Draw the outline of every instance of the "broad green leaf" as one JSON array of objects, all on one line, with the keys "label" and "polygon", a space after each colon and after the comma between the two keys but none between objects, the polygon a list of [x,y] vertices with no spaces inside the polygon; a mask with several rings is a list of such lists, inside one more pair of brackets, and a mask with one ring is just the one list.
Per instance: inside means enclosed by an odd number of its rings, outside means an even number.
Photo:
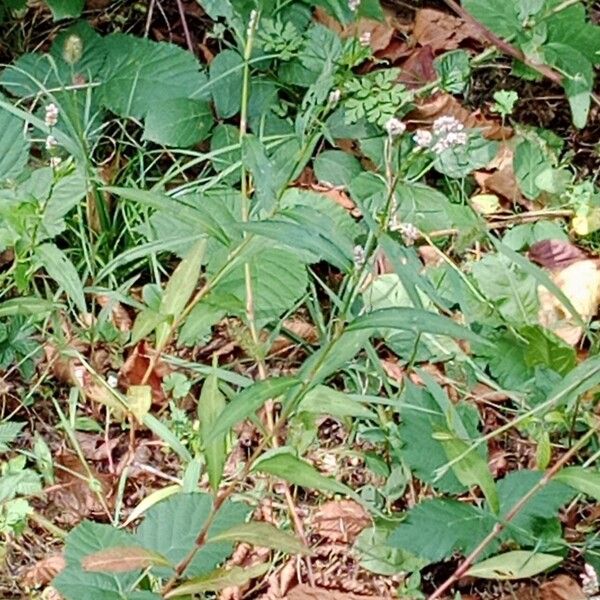
[{"label": "broad green leaf", "polygon": [[480,133],[473,135],[471,133],[467,145],[454,146],[443,151],[435,157],[434,164],[436,170],[445,175],[452,178],[460,178],[468,176],[472,171],[484,167],[496,156],[499,147],[499,143],[485,139]]},{"label": "broad green leaf", "polygon": [[358,159],[349,153],[338,150],[325,150],[318,155],[314,161],[314,172],[319,182],[336,186],[349,186],[351,181],[362,172],[362,168]]},{"label": "broad green leaf", "polygon": [[[497,513],[499,509],[499,502],[495,484],[487,463],[475,450],[471,450],[462,458],[453,464],[452,468],[456,476],[460,482],[469,487],[475,485],[480,487],[488,502],[493,512]],[[456,459],[470,449],[470,445],[464,441],[453,436],[452,434],[441,432],[436,437],[441,443],[446,453],[449,460]]]},{"label": "broad green leaf", "polygon": [[354,331],[366,329],[392,329],[409,330],[416,334],[423,333],[437,334],[487,344],[486,340],[470,330],[456,323],[449,318],[429,311],[406,307],[390,308],[380,309],[364,315],[357,318],[348,325],[347,331]]},{"label": "broad green leaf", "polygon": [[[161,300],[160,313],[169,317],[171,321],[179,318],[195,290],[200,276],[200,271],[206,248],[207,241],[203,239],[197,242],[179,264],[171,276],[166,286]],[[167,343],[171,327],[171,322],[167,323],[162,322],[157,325],[156,332],[156,348],[162,348]]]},{"label": "broad green leaf", "polygon": [[462,94],[470,82],[471,71],[470,56],[465,50],[456,50],[454,51],[446,52],[434,60],[434,67],[441,81],[439,86],[450,94]]},{"label": "broad green leaf", "polygon": [[220,568],[206,575],[194,578],[179,586],[166,594],[164,598],[171,598],[199,594],[203,592],[218,591],[226,588],[242,586],[252,579],[262,576],[268,571],[270,567],[269,563],[265,563],[243,568],[236,566],[229,568]]},{"label": "broad green leaf", "polygon": [[13,442],[17,437],[25,425],[25,422],[8,421],[0,423],[0,452],[7,452],[9,449],[9,444]]},{"label": "broad green leaf", "polygon": [[193,54],[172,44],[161,42],[156,42],[126,34],[116,33],[104,38],[104,47],[107,53],[105,67],[104,82],[101,89],[103,104],[110,110],[120,116],[142,119],[154,104],[177,98],[189,98],[204,85],[204,78],[200,71],[200,66]]},{"label": "broad green leaf", "polygon": [[178,484],[174,484],[157,490],[151,493],[138,503],[127,517],[123,524],[124,527],[132,523],[143,515],[153,506],[159,502],[166,499],[171,496],[182,491],[182,487]]},{"label": "broad green leaf", "polygon": [[136,316],[131,333],[131,343],[135,344],[143,339],[156,330],[160,324],[167,320],[167,316],[159,312],[147,308],[140,311]]},{"label": "broad green leaf", "polygon": [[310,489],[316,489],[353,496],[352,490],[334,479],[323,476],[309,463],[298,458],[287,449],[279,448],[274,451],[266,453],[252,466],[252,471],[267,473],[285,480],[293,484]]},{"label": "broad green leaf", "polygon": [[225,540],[237,542],[244,542],[259,547],[266,547],[275,549],[290,554],[307,554],[309,551],[294,535],[279,529],[270,523],[264,522],[251,521],[237,526],[227,531],[223,532],[208,540],[210,542],[221,541]]},{"label": "broad green leaf", "polygon": [[555,408],[567,404],[571,407],[577,398],[600,383],[600,356],[595,356],[589,358],[567,374],[562,381],[555,386],[552,390],[546,403]]},{"label": "broad green leaf", "polygon": [[225,407],[225,397],[219,389],[217,375],[213,373],[205,379],[198,403],[198,416],[200,423],[200,432],[210,485],[215,494],[218,489],[222,476],[226,457],[225,434],[215,437],[213,432]]},{"label": "broad green leaf", "polygon": [[33,297],[20,297],[0,302],[0,317],[4,317],[18,315],[23,315],[44,316],[61,306],[42,298]]},{"label": "broad green leaf", "polygon": [[136,571],[151,566],[169,566],[168,561],[158,553],[152,552],[138,546],[117,546],[95,552],[84,557],[81,563],[83,570],[94,572],[122,573],[130,571]]},{"label": "broad green leaf", "polygon": [[46,243],[39,246],[36,250],[36,255],[42,265],[48,274],[65,292],[70,299],[76,306],[80,312],[86,313],[86,306],[82,284],[76,269],[65,253],[54,244]]},{"label": "broad green leaf", "polygon": [[241,160],[242,156],[240,144],[240,130],[235,126],[226,123],[217,125],[214,129],[210,144],[212,166],[217,173],[223,173],[223,177],[226,182],[233,185],[239,182],[241,175]]},{"label": "broad green leaf", "polygon": [[229,49],[225,49],[217,54],[210,64],[210,89],[218,116],[222,119],[226,119],[234,116],[240,111],[242,94],[243,80],[243,66],[244,62],[242,58],[236,51]]},{"label": "broad green leaf", "polygon": [[[433,231],[447,229],[453,227],[453,220],[451,214],[451,203],[443,193],[436,189],[421,183],[399,183],[396,189],[398,198],[398,216],[401,221],[414,224],[418,229],[427,233]],[[373,186],[373,190],[378,189]]]},{"label": "broad green leaf", "polygon": [[600,474],[598,471],[582,467],[565,467],[556,474],[553,479],[593,498],[600,501]]},{"label": "broad green leaf", "polygon": [[[203,528],[213,509],[213,501],[211,495],[203,493],[180,493],[160,502],[149,509],[142,523],[135,534],[136,542],[145,549],[162,554],[172,566],[179,564],[195,546],[197,537]],[[227,541],[208,542],[201,547],[183,575],[187,577],[199,576],[208,573],[229,556],[233,549],[233,542]],[[245,522],[249,511],[246,505],[229,501],[222,506],[209,527],[207,539],[215,536]],[[173,569],[160,567],[154,571],[161,577],[170,577],[173,573]]]},{"label": "broad green leaf", "polygon": [[466,574],[473,577],[502,580],[510,580],[527,578],[532,577],[557,565],[563,561],[563,557],[549,554],[537,553],[533,551],[512,551],[492,557],[474,565],[468,570]]},{"label": "broad green leaf", "polygon": [[162,145],[182,147],[193,146],[207,138],[214,122],[210,106],[206,101],[183,98],[175,98],[152,104],[147,113],[145,119],[144,138]]},{"label": "broad green leaf", "polygon": [[515,2],[498,2],[495,0],[463,0],[463,7],[479,21],[491,29],[492,31],[505,38],[511,38],[515,33],[521,29],[521,23],[518,16]]},{"label": "broad green leaf", "polygon": [[225,407],[216,420],[210,432],[207,432],[207,436],[204,440],[205,444],[209,444],[230,431],[232,427],[253,415],[269,399],[275,399],[299,383],[299,379],[292,377],[282,377],[259,381],[239,392]]},{"label": "broad green leaf", "polygon": [[210,337],[211,328],[225,316],[226,312],[216,306],[200,301],[190,312],[182,326],[177,337],[177,341],[178,345],[192,346],[203,342]]},{"label": "broad green leaf", "polygon": [[57,21],[68,18],[76,18],[80,16],[84,8],[85,0],[46,0],[46,1],[52,12],[54,21]]},{"label": "broad green leaf", "polygon": [[572,346],[567,344],[553,333],[538,326],[521,328],[518,333],[527,340],[528,344],[525,350],[524,357],[525,362],[528,367],[534,367],[540,363],[552,369],[561,375],[565,375],[575,367],[577,363],[575,350]]},{"label": "broad green leaf", "polygon": [[28,161],[30,144],[25,136],[24,125],[23,121],[16,116],[0,108],[0,130],[3,132],[0,144],[0,180],[11,179],[16,177],[22,173]]},{"label": "broad green leaf", "polygon": [[288,182],[281,181],[280,174],[275,168],[274,165],[267,155],[265,147],[258,137],[251,135],[247,135],[243,138],[242,147],[242,153],[244,166],[252,173],[253,181],[255,187],[254,204],[254,212],[259,211],[259,215],[263,212],[271,212],[274,208],[278,199],[279,193],[279,188]]},{"label": "broad green leaf", "polygon": [[513,168],[520,188],[524,196],[529,199],[534,200],[539,196],[541,191],[535,183],[537,177],[551,166],[539,145],[529,140],[523,140],[517,145],[513,160]]},{"label": "broad green leaf", "polygon": [[147,413],[143,418],[143,424],[147,427],[157,436],[164,441],[167,446],[177,454],[186,462],[190,461],[192,458],[188,450],[181,442],[177,436],[164,424],[151,414]]},{"label": "broad green leaf", "polygon": [[320,385],[306,393],[298,406],[298,412],[307,412],[312,414],[327,415],[337,417],[376,418],[376,414],[362,403],[351,397],[347,394],[326,386]]}]

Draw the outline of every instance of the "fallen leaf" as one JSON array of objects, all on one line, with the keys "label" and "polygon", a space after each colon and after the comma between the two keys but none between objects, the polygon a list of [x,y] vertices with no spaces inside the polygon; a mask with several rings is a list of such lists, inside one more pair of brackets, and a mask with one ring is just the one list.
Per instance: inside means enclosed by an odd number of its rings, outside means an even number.
[{"label": "fallen leaf", "polygon": [[360,211],[352,199],[348,196],[344,190],[339,187],[332,186],[316,183],[312,183],[301,187],[321,194],[338,204],[347,210],[353,217],[357,218],[361,216],[361,212]]},{"label": "fallen leaf", "polygon": [[133,323],[128,311],[118,302],[105,295],[98,295],[96,298],[99,305],[103,308],[107,308],[110,310],[113,323],[118,330],[122,332],[127,332],[131,330]]},{"label": "fallen leaf", "polygon": [[388,377],[393,380],[398,382],[402,382],[405,375],[405,371],[401,365],[397,362],[392,361],[388,360],[381,360],[380,363]]},{"label": "fallen leaf", "polygon": [[544,583],[540,586],[540,600],[586,600],[587,597],[576,580],[566,575],[558,575],[558,576]]},{"label": "fallen leaf", "polygon": [[[595,260],[581,260],[553,273],[550,277],[570,301],[584,321],[589,319],[597,313],[600,300],[600,273]],[[541,325],[551,330],[568,344],[575,345],[580,341],[584,329],[578,325],[571,314],[553,294],[543,286],[538,286],[538,293],[540,308],[538,316]]]},{"label": "fallen leaf", "polygon": [[333,541],[339,541],[350,543],[359,535],[361,531],[371,523],[371,519],[368,514],[362,506],[353,500],[343,500],[341,501],[330,501],[325,503],[319,507],[312,520],[313,530],[324,538]]},{"label": "fallen leaf", "polygon": [[437,74],[434,67],[434,54],[431,46],[428,45],[415,49],[401,66],[399,81],[410,88],[416,88],[424,85],[437,79]]},{"label": "fallen leaf", "polygon": [[587,256],[580,248],[569,242],[557,240],[543,240],[533,244],[530,248],[528,255],[530,260],[544,267],[551,269],[562,269],[577,261],[585,260]]},{"label": "fallen leaf", "polygon": [[[127,389],[132,386],[141,385],[148,369],[153,351],[144,340],[136,346],[123,365],[118,376],[118,383],[120,387]],[[148,380],[143,383],[150,386],[152,390],[152,401],[156,404],[162,404],[167,400],[162,385],[163,379],[170,371],[169,367],[159,359],[150,373]]]},{"label": "fallen leaf", "polygon": [[482,43],[483,39],[479,31],[470,24],[445,12],[425,8],[417,11],[412,35],[414,40],[421,46],[430,46],[435,53],[458,48],[466,40],[472,40]]},{"label": "fallen leaf", "polygon": [[28,587],[35,587],[44,586],[51,582],[57,574],[65,568],[66,564],[65,557],[61,554],[55,554],[38,561],[24,572],[23,577],[23,583]]},{"label": "fallen leaf", "polygon": [[486,117],[480,110],[471,112],[460,104],[458,100],[449,94],[441,92],[430,97],[419,105],[406,116],[406,120],[416,123],[420,126],[430,125],[440,116],[452,116],[459,120],[468,128],[479,128],[485,138],[495,140],[505,140],[511,137],[513,133],[511,128],[503,127],[500,120]]},{"label": "fallen leaf", "polygon": [[363,595],[338,591],[327,588],[313,587],[307,584],[301,584],[290,589],[286,596],[287,600],[374,600],[375,597],[371,595]]}]

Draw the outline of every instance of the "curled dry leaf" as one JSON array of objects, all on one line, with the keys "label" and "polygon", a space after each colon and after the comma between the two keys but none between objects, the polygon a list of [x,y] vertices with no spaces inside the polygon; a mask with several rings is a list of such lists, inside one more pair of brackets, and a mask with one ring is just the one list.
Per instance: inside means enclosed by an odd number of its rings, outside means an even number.
[{"label": "curled dry leaf", "polygon": [[558,575],[558,576],[540,586],[540,600],[586,600],[587,597],[576,580],[566,575]]},{"label": "curled dry leaf", "polygon": [[51,582],[57,574],[65,568],[66,564],[65,557],[61,554],[55,554],[38,561],[24,572],[23,579],[25,586],[30,587],[35,587],[44,586]]},{"label": "curled dry leaf", "polygon": [[[600,273],[595,260],[583,260],[574,263],[552,274],[552,279],[570,301],[584,321],[589,319],[597,313],[600,300]],[[566,342],[573,345],[578,343],[583,333],[583,328],[577,324],[572,315],[552,293],[543,286],[538,286],[538,294],[540,303],[539,318],[540,324],[549,329]]]},{"label": "curled dry leaf", "polygon": [[414,122],[421,126],[432,124],[440,116],[453,116],[469,128],[477,128],[481,130],[483,136],[492,140],[505,140],[511,137],[513,133],[511,128],[503,127],[499,119],[492,119],[485,116],[479,110],[471,112],[461,105],[459,101],[450,94],[438,93],[423,102],[407,115],[406,120]]},{"label": "curled dry leaf", "polygon": [[118,302],[105,295],[98,295],[96,298],[98,303],[101,307],[110,309],[113,324],[120,332],[127,332],[131,330],[133,323],[128,311]]},{"label": "curled dry leaf", "polygon": [[430,46],[435,53],[458,48],[465,40],[483,41],[480,32],[470,24],[445,12],[425,8],[417,11],[412,35],[414,40],[421,46]]},{"label": "curled dry leaf", "polygon": [[561,269],[575,262],[581,261],[587,258],[586,254],[579,248],[569,242],[558,240],[543,240],[536,243],[531,246],[528,254],[530,260],[544,267],[551,269]]},{"label": "curled dry leaf", "polygon": [[353,500],[344,500],[340,501],[330,501],[322,504],[312,519],[313,530],[321,536],[332,541],[338,541],[350,543],[361,533],[361,531],[371,523],[371,519],[368,514],[362,506]]},{"label": "curled dry leaf", "polygon": [[414,50],[402,65],[399,81],[410,88],[416,88],[424,85],[437,79],[437,74],[434,67],[434,54],[431,46],[427,45]]},{"label": "curled dry leaf", "polygon": [[[133,386],[141,385],[147,371],[150,365],[151,358],[154,352],[146,342],[142,341],[136,346],[123,365],[119,373],[118,382],[120,387],[127,389]],[[159,359],[154,366],[150,373],[148,380],[145,384],[150,385],[152,392],[152,401],[157,404],[161,404],[165,402],[166,398],[162,385],[163,378],[171,371],[168,366]]]},{"label": "curled dry leaf", "polygon": [[311,191],[316,192],[328,198],[341,206],[349,212],[353,217],[357,218],[361,217],[360,209],[358,209],[355,203],[342,188],[323,184],[312,183],[302,187]]}]

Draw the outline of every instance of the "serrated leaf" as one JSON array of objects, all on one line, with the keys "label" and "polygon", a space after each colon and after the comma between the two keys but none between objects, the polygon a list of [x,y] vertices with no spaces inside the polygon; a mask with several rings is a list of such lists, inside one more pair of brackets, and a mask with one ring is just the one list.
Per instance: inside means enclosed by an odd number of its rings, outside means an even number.
[{"label": "serrated leaf", "polygon": [[86,306],[82,284],[76,269],[65,253],[54,244],[46,243],[37,247],[36,254],[40,262],[48,274],[66,293],[76,306],[80,312],[86,313]]},{"label": "serrated leaf", "polygon": [[7,421],[9,422],[0,423],[0,452],[7,452],[9,449],[9,444],[13,442],[17,437],[25,425],[24,422]]},{"label": "serrated leaf", "polygon": [[80,16],[84,8],[85,0],[46,0],[46,1],[52,12],[54,20],[56,21],[68,18],[76,18]]},{"label": "serrated leaf", "polygon": [[203,384],[201,393],[198,403],[198,417],[200,421],[200,431],[209,479],[209,483],[213,491],[217,492],[222,476],[226,457],[225,434],[214,436],[213,432],[225,407],[225,398],[218,387],[218,379],[215,372],[206,378]]},{"label": "serrated leaf", "polygon": [[0,130],[3,132],[0,144],[0,180],[2,180],[14,178],[21,174],[28,161],[30,145],[25,136],[24,124],[21,119],[5,110],[0,109]]},{"label": "serrated leaf", "polygon": [[247,543],[257,547],[265,547],[275,549],[290,554],[305,554],[309,553],[309,549],[300,542],[294,535],[279,529],[270,523],[253,521],[235,527],[230,530],[221,533],[209,540],[209,542],[228,540],[230,541]]},{"label": "serrated leaf", "polygon": [[349,153],[338,150],[325,150],[318,155],[314,161],[314,172],[319,182],[336,186],[349,186],[351,181],[362,172],[362,168],[358,159]]},{"label": "serrated leaf", "polygon": [[121,573],[130,571],[134,571],[151,566],[169,566],[169,562],[159,554],[137,546],[118,546],[98,551],[84,557],[81,563],[84,571],[95,572]]},{"label": "serrated leaf", "polygon": [[510,580],[527,578],[532,577],[557,565],[563,560],[563,557],[549,554],[539,553],[532,551],[510,551],[485,560],[474,565],[467,571],[466,575],[475,577],[500,580]]},{"label": "serrated leaf", "polygon": [[553,479],[558,482],[566,485],[581,493],[583,493],[595,499],[600,501],[600,473],[589,468],[579,467],[565,467],[556,474]]},{"label": "serrated leaf", "polygon": [[210,106],[206,101],[183,98],[174,98],[152,104],[146,114],[144,132],[144,138],[159,144],[170,146],[185,147],[193,146],[207,138],[214,122]]},{"label": "serrated leaf", "polygon": [[269,563],[265,563],[243,568],[236,566],[229,568],[224,568],[218,569],[206,575],[192,579],[169,592],[165,596],[165,598],[172,598],[182,596],[187,596],[209,591],[218,591],[230,587],[238,587],[243,585],[252,579],[259,577],[268,571],[270,567]]},{"label": "serrated leaf", "polygon": [[309,463],[298,458],[288,450],[284,448],[279,448],[266,454],[256,461],[252,468],[252,472],[259,472],[268,473],[285,480],[293,484],[310,489],[315,489],[348,495],[353,495],[352,490],[334,479],[323,476]]},{"label": "serrated leaf", "polygon": [[256,382],[238,393],[227,405],[218,416],[213,426],[204,439],[205,445],[210,443],[229,432],[232,427],[254,414],[268,399],[275,399],[300,382],[296,377],[280,377]]}]

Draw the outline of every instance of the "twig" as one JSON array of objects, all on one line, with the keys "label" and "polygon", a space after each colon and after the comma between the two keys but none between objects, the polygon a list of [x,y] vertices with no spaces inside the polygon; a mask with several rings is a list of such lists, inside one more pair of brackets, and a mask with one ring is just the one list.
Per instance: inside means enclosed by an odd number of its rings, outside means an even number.
[{"label": "twig", "polygon": [[470,568],[487,546],[503,532],[512,520],[516,517],[532,498],[538,492],[547,485],[558,472],[588,441],[592,437],[599,431],[596,427],[588,431],[585,435],[548,470],[535,486],[534,486],[511,508],[502,521],[497,523],[492,530],[445,581],[433,594],[429,596],[428,600],[435,600],[441,598],[455,582],[457,582]]},{"label": "twig", "polygon": [[188,26],[184,8],[181,0],[177,0],[177,4],[182,24],[186,41],[189,51],[194,55],[194,47],[191,35]]},{"label": "twig", "polygon": [[525,55],[521,50],[499,37],[478,21],[467,11],[454,0],[444,0],[445,4],[463,19],[474,27],[492,44],[505,54],[523,63],[527,66],[538,72],[557,84],[562,85],[563,81],[563,76],[559,73],[547,65],[534,62]]}]

